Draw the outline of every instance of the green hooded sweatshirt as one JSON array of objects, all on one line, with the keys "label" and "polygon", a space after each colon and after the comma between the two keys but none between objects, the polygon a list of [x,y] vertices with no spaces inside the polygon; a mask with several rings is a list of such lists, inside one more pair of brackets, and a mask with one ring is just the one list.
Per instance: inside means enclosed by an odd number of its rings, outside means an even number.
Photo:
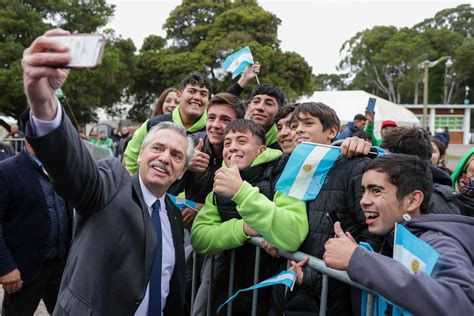
[{"label": "green hooded sweatshirt", "polygon": [[[125,165],[127,170],[132,174],[138,172],[138,167],[137,160],[140,150],[142,144],[148,132],[147,125],[149,120],[147,120],[136,130],[128,144],[124,154],[125,156]],[[187,130],[188,134],[191,134],[201,130],[206,126],[207,114],[206,110],[197,121]],[[180,126],[184,126],[181,119],[178,105],[173,111],[171,117],[173,122]]]},{"label": "green hooded sweatshirt", "polygon": [[[259,193],[259,188],[255,187],[244,181],[238,191],[231,199],[237,204],[237,210],[243,219],[233,219],[223,222],[219,214],[218,209],[214,202],[214,191],[209,192],[205,204],[196,217],[192,227],[191,242],[195,251],[200,253],[211,254],[241,246],[251,237],[244,233],[243,227],[244,222],[254,229],[273,246],[279,249],[292,252],[297,250],[305,239],[308,233],[308,222],[305,202],[276,191],[272,202],[264,195]],[[279,150],[268,148],[252,162],[251,167],[274,161],[283,155]]]},{"label": "green hooded sweatshirt", "polygon": [[458,179],[462,176],[462,172],[464,167],[470,160],[471,156],[473,156],[474,154],[474,147],[467,152],[463,156],[453,172],[451,176],[452,178],[452,189],[459,192],[459,188],[457,187],[457,183]]},{"label": "green hooded sweatshirt", "polygon": [[266,136],[266,146],[270,146],[277,142],[277,129],[276,124],[273,124],[270,128],[266,133],[265,138]]}]

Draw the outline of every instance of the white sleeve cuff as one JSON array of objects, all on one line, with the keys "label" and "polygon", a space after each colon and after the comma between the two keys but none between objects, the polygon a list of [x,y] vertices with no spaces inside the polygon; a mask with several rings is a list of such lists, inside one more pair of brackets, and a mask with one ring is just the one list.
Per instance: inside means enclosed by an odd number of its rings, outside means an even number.
[{"label": "white sleeve cuff", "polygon": [[62,119],[62,107],[58,99],[58,104],[57,111],[56,115],[54,119],[50,121],[47,121],[41,120],[32,115],[31,114],[32,123],[35,129],[36,133],[36,137],[40,137],[46,135],[60,126]]}]

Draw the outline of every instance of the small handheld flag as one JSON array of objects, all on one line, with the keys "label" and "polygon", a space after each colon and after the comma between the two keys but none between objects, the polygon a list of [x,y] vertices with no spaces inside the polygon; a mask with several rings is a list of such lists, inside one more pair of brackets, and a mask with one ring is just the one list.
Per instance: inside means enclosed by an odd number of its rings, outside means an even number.
[{"label": "small handheld flag", "polygon": [[182,210],[183,209],[186,207],[188,207],[196,211],[198,211],[197,208],[197,203],[193,201],[189,200],[167,193],[167,195],[176,206],[177,207]]},{"label": "small handheld flag", "polygon": [[394,246],[393,259],[403,264],[413,275],[417,272],[423,272],[430,276],[440,256],[438,252],[430,245],[413,234],[402,225],[396,223],[395,234],[395,241]]},{"label": "small handheld flag", "polygon": [[276,185],[276,190],[280,192],[304,201],[314,200],[319,193],[329,171],[332,167],[339,156],[341,151],[339,147],[330,146],[304,142],[296,147],[292,153],[280,178]]},{"label": "small handheld flag", "polygon": [[227,71],[232,73],[232,79],[233,79],[242,73],[249,64],[254,64],[254,60],[249,47],[247,46],[243,48],[227,57],[225,61],[223,62],[222,67]]},{"label": "small handheld flag", "polygon": [[292,270],[283,271],[277,275],[272,277],[257,284],[253,286],[243,289],[239,290],[231,296],[228,300],[218,307],[217,315],[223,307],[228,303],[237,297],[240,292],[249,291],[265,287],[282,284],[289,288],[292,292],[296,277],[296,272]]}]

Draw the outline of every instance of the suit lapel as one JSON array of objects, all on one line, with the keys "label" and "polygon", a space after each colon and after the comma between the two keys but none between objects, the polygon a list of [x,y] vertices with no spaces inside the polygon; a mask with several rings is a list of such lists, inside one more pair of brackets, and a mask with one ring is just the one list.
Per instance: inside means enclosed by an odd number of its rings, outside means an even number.
[{"label": "suit lapel", "polygon": [[147,206],[144,200],[139,181],[138,172],[132,176],[132,180],[134,195],[141,209],[144,224],[145,236],[145,279],[148,283],[151,273],[151,271],[157,249],[157,240],[156,235]]},{"label": "suit lapel", "polygon": [[16,162],[18,166],[17,168],[18,172],[23,179],[27,186],[32,192],[38,201],[42,208],[44,212],[48,215],[48,208],[46,202],[45,195],[39,179],[40,175],[38,170],[34,163],[25,151],[23,151],[18,155],[18,159]]}]

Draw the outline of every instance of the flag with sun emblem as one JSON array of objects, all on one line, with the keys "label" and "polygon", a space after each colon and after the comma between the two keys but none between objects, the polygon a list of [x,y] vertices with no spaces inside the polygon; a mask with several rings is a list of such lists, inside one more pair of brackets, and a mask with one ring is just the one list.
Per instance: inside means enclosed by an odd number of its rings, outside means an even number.
[{"label": "flag with sun emblem", "polygon": [[419,272],[423,272],[430,276],[440,256],[438,252],[430,245],[413,234],[402,225],[396,223],[395,234],[395,238],[393,255],[393,259],[403,264],[413,274]]},{"label": "flag with sun emblem", "polygon": [[339,147],[323,145],[313,143],[303,142],[296,147],[292,153],[280,178],[276,185],[276,190],[280,192],[304,201],[314,200],[319,193],[329,171],[332,167],[339,156],[341,151]]}]

